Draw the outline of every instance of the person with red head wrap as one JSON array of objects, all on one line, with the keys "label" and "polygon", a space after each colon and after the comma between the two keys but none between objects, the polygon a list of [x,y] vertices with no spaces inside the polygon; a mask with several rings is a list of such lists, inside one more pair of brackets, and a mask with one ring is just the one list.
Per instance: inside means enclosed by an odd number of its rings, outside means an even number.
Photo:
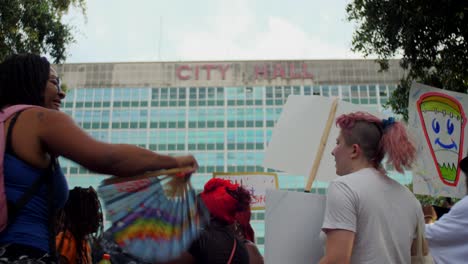
[{"label": "person with red head wrap", "polygon": [[213,178],[206,183],[202,192],[199,196],[201,204],[206,207],[210,213],[210,224],[202,230],[199,238],[192,243],[187,253],[185,253],[178,259],[170,263],[178,263],[229,264],[249,264],[249,257],[247,249],[242,240],[239,239],[234,232],[236,223],[235,217],[237,212],[245,210],[249,207],[251,198],[249,192],[242,187],[227,180]]},{"label": "person with red head wrap", "polygon": [[207,182],[200,196],[211,215],[213,224],[220,223],[224,224],[224,227],[235,236],[236,240],[246,248],[248,255],[248,264],[263,264],[263,258],[255,244],[253,243],[254,239],[254,231],[250,224],[251,210],[250,211],[251,196],[249,191],[237,184],[233,184],[229,180],[214,178]]},{"label": "person with red head wrap", "polygon": [[[227,180],[217,178],[213,178],[206,183],[203,191],[200,196],[211,215],[215,219],[230,225],[234,223],[236,219],[235,218],[236,213],[249,206],[250,196],[249,192],[236,184],[234,184]],[[241,199],[238,198],[240,195]]]},{"label": "person with red head wrap", "polygon": [[[213,178],[206,183],[202,192],[199,196],[202,203],[208,210],[211,216],[210,225],[202,230],[200,237],[193,242],[189,250],[178,259],[169,264],[178,263],[231,264],[263,264],[263,258],[253,242],[254,233],[250,223],[250,208],[251,196],[248,190],[237,184],[225,179]],[[244,232],[244,228],[250,229],[250,231]]]}]

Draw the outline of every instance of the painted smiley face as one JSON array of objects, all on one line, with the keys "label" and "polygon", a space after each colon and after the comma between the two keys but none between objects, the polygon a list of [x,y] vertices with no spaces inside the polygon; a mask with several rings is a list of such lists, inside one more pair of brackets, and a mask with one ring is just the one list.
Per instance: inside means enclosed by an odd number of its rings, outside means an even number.
[{"label": "painted smiley face", "polygon": [[444,123],[446,124],[441,130],[441,124],[440,126],[441,121],[437,120],[437,118],[433,118],[432,123],[432,131],[437,135],[441,134],[446,133],[445,139],[446,137],[448,140],[448,142],[444,142],[441,138],[436,136],[434,140],[434,145],[437,145],[444,149],[450,150],[451,149],[457,150],[458,146],[454,139],[452,137],[455,128],[454,121],[452,121],[452,118],[447,118],[446,122]]},{"label": "painted smiley face", "polygon": [[460,138],[460,128],[461,124],[460,119],[458,119],[454,116],[446,113],[435,111],[427,111],[423,113],[427,134],[427,141],[430,142],[432,150],[444,180],[451,182],[455,180],[457,172],[457,162],[459,154]]}]

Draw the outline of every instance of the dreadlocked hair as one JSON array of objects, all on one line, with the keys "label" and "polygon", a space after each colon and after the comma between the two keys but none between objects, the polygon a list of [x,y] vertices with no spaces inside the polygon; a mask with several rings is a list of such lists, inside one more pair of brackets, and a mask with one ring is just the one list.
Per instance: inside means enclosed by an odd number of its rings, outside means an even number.
[{"label": "dreadlocked hair", "polygon": [[0,109],[3,109],[6,105],[25,104],[44,106],[44,94],[49,77],[50,71],[50,64],[46,58],[33,54],[15,54],[7,57],[0,65]]},{"label": "dreadlocked hair", "polygon": [[226,190],[233,198],[237,200],[237,206],[236,211],[243,211],[247,210],[250,206],[251,200],[252,199],[250,193],[247,189],[240,185],[234,190],[226,189]]},{"label": "dreadlocked hair", "polygon": [[[103,219],[101,206],[96,191],[91,187],[87,188],[75,187],[74,189],[70,190],[68,199],[65,205],[58,213],[58,233],[62,232],[63,234],[70,233],[75,241],[76,247],[76,263],[81,264],[88,264],[87,251],[86,253],[85,243],[93,244],[100,238],[103,232]],[[62,236],[61,242],[57,243],[58,252],[62,252],[63,247],[64,234]]]}]

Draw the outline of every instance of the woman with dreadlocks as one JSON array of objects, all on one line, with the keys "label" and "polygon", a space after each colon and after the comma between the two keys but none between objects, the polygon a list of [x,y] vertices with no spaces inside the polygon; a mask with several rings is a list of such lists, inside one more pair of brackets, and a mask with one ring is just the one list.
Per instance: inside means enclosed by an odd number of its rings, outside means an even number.
[{"label": "woman with dreadlocks", "polygon": [[56,161],[59,155],[69,159],[96,173],[120,176],[132,176],[155,170],[190,167],[189,174],[199,168],[196,159],[191,155],[174,157],[160,154],[130,144],[112,144],[96,140],[84,131],[66,114],[58,111],[63,97],[58,76],[46,58],[32,54],[15,54],[6,58],[0,65],[0,149],[5,144],[4,158],[0,158],[0,219],[0,263],[42,263],[56,263],[55,214],[65,204],[68,194],[67,181]]},{"label": "woman with dreadlocks", "polygon": [[64,264],[92,264],[91,253],[91,245],[97,240],[102,233],[103,229],[103,220],[101,208],[96,191],[92,187],[86,188],[76,187],[69,192],[69,197],[63,209],[59,212],[57,221],[59,229],[56,239],[57,250],[59,257],[59,263]]}]

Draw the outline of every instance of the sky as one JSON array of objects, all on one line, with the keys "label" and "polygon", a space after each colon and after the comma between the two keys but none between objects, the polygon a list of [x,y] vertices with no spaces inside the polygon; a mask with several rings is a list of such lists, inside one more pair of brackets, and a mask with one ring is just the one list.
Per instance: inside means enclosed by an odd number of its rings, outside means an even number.
[{"label": "sky", "polygon": [[165,61],[250,60],[315,59],[340,59],[363,58],[360,54],[351,52],[351,40],[355,26],[346,20],[345,8],[348,0],[201,0],[194,1],[185,0],[87,0],[85,18],[77,8],[72,8],[62,20],[72,26],[75,40],[68,48],[67,63],[82,62]]}]

